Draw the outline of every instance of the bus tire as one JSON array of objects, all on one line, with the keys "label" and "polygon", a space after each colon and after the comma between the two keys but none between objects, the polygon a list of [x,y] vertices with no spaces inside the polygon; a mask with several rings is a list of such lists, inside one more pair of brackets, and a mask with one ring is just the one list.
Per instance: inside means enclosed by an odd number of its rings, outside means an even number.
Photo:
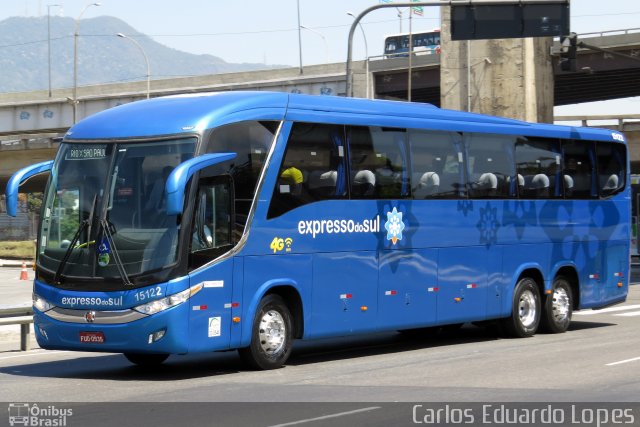
[{"label": "bus tire", "polygon": [[136,365],[143,367],[151,367],[159,365],[163,363],[169,356],[169,354],[155,354],[133,353],[124,353],[124,356],[131,362]]},{"label": "bus tire", "polygon": [[555,279],[552,288],[552,294],[548,295],[543,308],[541,322],[541,327],[545,332],[554,333],[562,333],[567,330],[571,322],[573,307],[573,297],[571,287],[569,283],[565,278],[560,276]]},{"label": "bus tire", "polygon": [[511,337],[522,338],[529,337],[535,334],[539,326],[541,314],[541,300],[539,290],[536,282],[532,279],[528,277],[523,277],[517,284],[514,291],[511,316],[502,320],[502,325],[507,335]]},{"label": "bus tire", "polygon": [[279,295],[272,294],[264,297],[260,303],[253,322],[252,329],[251,343],[248,347],[239,349],[239,353],[243,361],[253,369],[268,370],[282,367],[289,357],[292,349],[293,335],[293,323],[291,313],[284,301]]}]

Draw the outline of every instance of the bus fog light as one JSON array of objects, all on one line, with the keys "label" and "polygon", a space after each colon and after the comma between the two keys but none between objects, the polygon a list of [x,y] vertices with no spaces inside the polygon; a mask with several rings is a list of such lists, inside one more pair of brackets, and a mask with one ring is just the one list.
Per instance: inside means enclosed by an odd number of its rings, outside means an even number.
[{"label": "bus fog light", "polygon": [[150,344],[156,342],[160,340],[164,337],[166,333],[166,329],[161,329],[149,335],[148,343]]}]

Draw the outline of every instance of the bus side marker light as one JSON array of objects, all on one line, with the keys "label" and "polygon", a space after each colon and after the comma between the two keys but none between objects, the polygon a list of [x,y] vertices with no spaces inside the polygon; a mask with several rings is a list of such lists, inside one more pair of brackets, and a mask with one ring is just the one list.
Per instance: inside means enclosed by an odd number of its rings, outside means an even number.
[{"label": "bus side marker light", "polygon": [[342,294],[340,295],[340,299],[350,299],[352,298],[352,294],[348,293],[350,294]]},{"label": "bus side marker light", "polygon": [[618,282],[617,285],[619,288],[623,287],[623,283],[622,282]]},{"label": "bus side marker light", "polygon": [[623,273],[621,272],[616,272],[615,274],[614,272],[614,277],[623,277]]},{"label": "bus side marker light", "polygon": [[550,295],[551,295],[553,291],[550,289],[548,290],[547,291],[546,289],[545,294]]},{"label": "bus side marker light", "polygon": [[224,308],[226,309],[231,308],[235,308],[239,307],[240,304],[238,302],[234,302],[232,303],[228,303],[224,304]]},{"label": "bus side marker light", "polygon": [[240,317],[233,317],[232,319],[233,323],[240,323],[241,319]]},{"label": "bus side marker light", "polygon": [[454,297],[454,301],[457,303],[461,302],[463,300],[464,299],[460,297],[456,297],[455,299]]},{"label": "bus side marker light", "polygon": [[201,311],[209,309],[207,305],[201,305],[199,306],[193,306],[192,309],[194,311]]},{"label": "bus side marker light", "polygon": [[428,287],[428,292],[438,292],[439,290],[439,288],[437,287],[430,287],[429,289]]},{"label": "bus side marker light", "polygon": [[588,276],[590,277],[588,278],[597,280],[599,279],[599,275],[596,273],[597,274],[592,274]]},{"label": "bus side marker light", "polygon": [[472,284],[468,284],[466,287],[469,289],[475,289],[477,288],[477,284],[473,283]]},{"label": "bus side marker light", "polygon": [[390,296],[397,295],[397,291],[395,290],[388,290],[390,291],[385,291],[385,295],[388,296]]},{"label": "bus side marker light", "polygon": [[361,306],[361,311],[365,312],[369,309],[368,308],[367,306]]}]

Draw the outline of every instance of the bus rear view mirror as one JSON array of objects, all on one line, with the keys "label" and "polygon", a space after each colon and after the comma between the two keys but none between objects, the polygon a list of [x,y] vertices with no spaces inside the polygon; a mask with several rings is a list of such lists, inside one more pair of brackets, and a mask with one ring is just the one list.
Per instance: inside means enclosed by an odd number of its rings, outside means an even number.
[{"label": "bus rear view mirror", "polygon": [[207,167],[233,159],[237,156],[237,153],[215,153],[211,154],[205,154],[186,161],[178,165],[170,174],[165,185],[166,199],[166,215],[176,215],[182,212],[184,201],[184,194],[186,186],[190,178],[197,172]]},{"label": "bus rear view mirror", "polygon": [[20,185],[21,185],[33,176],[41,173],[51,171],[53,164],[53,160],[51,160],[28,166],[18,171],[12,175],[6,186],[6,196],[7,214],[10,216],[15,217],[17,214],[18,194]]}]

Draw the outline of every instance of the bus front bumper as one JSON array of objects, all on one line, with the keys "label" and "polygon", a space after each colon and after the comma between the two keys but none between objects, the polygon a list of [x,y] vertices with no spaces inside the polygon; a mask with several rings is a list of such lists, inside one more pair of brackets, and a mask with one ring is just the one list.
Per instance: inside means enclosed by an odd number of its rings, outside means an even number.
[{"label": "bus front bumper", "polygon": [[[104,352],[127,353],[148,353],[183,354],[188,352],[189,313],[187,304],[181,304],[167,310],[126,323],[92,323],[88,320],[83,323],[76,321],[63,321],[53,318],[48,311],[44,313],[34,308],[34,326],[37,342],[40,347],[46,349]],[[90,310],[77,310],[85,315]],[[90,320],[92,315],[87,314]]]}]

